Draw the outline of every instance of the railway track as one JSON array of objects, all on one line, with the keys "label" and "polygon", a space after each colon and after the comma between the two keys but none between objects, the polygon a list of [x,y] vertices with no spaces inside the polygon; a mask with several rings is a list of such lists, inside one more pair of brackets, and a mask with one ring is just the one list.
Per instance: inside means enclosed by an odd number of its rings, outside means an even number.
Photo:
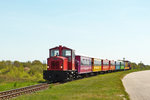
[{"label": "railway track", "polygon": [[15,89],[7,91],[1,92],[0,93],[0,100],[4,100],[19,96],[25,94],[31,93],[36,91],[43,90],[49,87],[49,84],[45,83],[41,83],[43,84],[34,85],[26,87]]}]

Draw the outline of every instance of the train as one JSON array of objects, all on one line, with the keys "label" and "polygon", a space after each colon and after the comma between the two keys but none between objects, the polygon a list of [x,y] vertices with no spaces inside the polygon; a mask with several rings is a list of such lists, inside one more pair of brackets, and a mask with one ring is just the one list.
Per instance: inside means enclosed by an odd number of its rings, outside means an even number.
[{"label": "train", "polygon": [[119,71],[128,70],[132,69],[131,68],[131,62],[126,60],[120,60],[116,61],[112,60],[104,59],[97,58],[84,56],[80,55],[75,55],[75,50],[72,49],[64,46],[59,45],[59,46],[49,49],[49,56],[47,59],[47,70],[44,70],[43,73],[43,78],[48,81],[51,82],[59,82],[68,81],[72,80],[86,77],[96,75],[102,73]]}]

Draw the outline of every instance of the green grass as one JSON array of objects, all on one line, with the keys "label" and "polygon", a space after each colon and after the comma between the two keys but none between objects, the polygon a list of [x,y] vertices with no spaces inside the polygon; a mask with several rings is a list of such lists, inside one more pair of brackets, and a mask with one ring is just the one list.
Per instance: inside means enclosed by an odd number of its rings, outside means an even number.
[{"label": "green grass", "polygon": [[23,87],[37,84],[39,83],[35,82],[3,82],[1,83],[0,84],[0,91],[4,91],[14,89]]},{"label": "green grass", "polygon": [[118,72],[113,73],[103,74],[96,76],[83,79],[70,82],[64,84],[53,86],[52,84],[49,89],[42,91],[41,91],[31,94],[24,95],[14,99],[17,100],[54,100],[125,100],[123,99],[129,100],[128,95],[125,91],[123,86],[122,83],[121,78],[125,75],[129,73],[138,70],[132,70],[128,71],[124,71]]}]

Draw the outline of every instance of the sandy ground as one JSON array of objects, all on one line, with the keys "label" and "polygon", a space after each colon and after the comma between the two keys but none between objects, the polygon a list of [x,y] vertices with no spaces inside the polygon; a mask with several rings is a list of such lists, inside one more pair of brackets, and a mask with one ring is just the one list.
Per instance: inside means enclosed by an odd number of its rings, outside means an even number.
[{"label": "sandy ground", "polygon": [[129,74],[125,76],[122,80],[124,86],[126,91],[129,95],[131,100],[150,100],[150,69],[149,71],[145,71],[135,72]]}]

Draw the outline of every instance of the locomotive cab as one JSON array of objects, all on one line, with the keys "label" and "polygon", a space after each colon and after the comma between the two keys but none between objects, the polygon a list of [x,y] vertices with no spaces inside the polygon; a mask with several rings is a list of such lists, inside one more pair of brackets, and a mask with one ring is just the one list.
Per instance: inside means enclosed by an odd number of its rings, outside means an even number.
[{"label": "locomotive cab", "polygon": [[75,55],[74,50],[71,49],[66,47],[58,46],[60,47],[57,47],[50,49],[49,54],[50,54],[47,63],[48,61],[48,69],[46,70],[75,70]]},{"label": "locomotive cab", "polygon": [[74,76],[75,71],[76,73],[75,66],[75,54],[74,50],[71,49],[66,47],[58,46],[60,47],[54,47],[56,48],[49,49],[49,58],[47,60],[47,66],[48,66],[47,70],[45,70],[43,74],[44,79],[49,80],[54,82],[55,81],[67,80],[68,78],[68,80],[73,78]]}]

